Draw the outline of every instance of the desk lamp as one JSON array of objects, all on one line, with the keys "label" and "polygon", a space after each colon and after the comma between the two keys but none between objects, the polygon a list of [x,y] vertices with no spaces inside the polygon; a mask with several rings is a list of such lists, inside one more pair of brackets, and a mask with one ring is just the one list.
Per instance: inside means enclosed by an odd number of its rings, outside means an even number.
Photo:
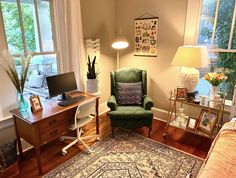
[{"label": "desk lamp", "polygon": [[129,45],[128,41],[127,40],[124,36],[117,36],[113,42],[112,44],[112,48],[116,49],[117,51],[117,70],[119,67],[119,50],[127,48]]},{"label": "desk lamp", "polygon": [[195,90],[199,80],[199,72],[196,68],[201,68],[206,67],[210,64],[210,60],[208,54],[207,48],[204,46],[180,46],[177,51],[171,63],[172,65],[181,66],[180,79],[180,86],[184,88],[187,88],[187,91],[190,95],[196,93]]}]

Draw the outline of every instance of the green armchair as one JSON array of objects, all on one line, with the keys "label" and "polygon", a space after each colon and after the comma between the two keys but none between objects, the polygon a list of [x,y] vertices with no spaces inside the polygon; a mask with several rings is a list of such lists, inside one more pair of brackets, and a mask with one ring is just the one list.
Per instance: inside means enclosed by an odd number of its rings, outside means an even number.
[{"label": "green armchair", "polygon": [[152,131],[152,126],[153,114],[150,107],[153,107],[153,102],[151,98],[147,94],[147,74],[145,70],[143,70],[132,68],[122,68],[118,70],[111,72],[111,95],[106,105],[111,109],[108,113],[111,123],[113,137],[114,135],[114,128],[119,127],[128,128],[128,129],[144,127],[144,126],[149,128],[148,137],[150,137],[151,129]]}]

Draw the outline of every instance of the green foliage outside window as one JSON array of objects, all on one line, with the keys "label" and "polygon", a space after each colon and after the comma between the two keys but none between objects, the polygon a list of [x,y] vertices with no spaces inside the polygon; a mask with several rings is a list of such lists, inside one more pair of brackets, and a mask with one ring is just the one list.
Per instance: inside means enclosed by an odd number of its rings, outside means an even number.
[{"label": "green foliage outside window", "polygon": [[[6,34],[9,47],[10,51],[11,51],[15,54],[21,54],[24,50],[22,40],[22,36],[19,17],[18,8],[16,3],[2,2],[1,1],[1,5]],[[25,35],[27,50],[35,51],[36,49],[36,44],[34,24],[34,17],[32,13],[32,9],[30,4],[25,4],[21,3],[21,10],[23,15],[23,19]]]},{"label": "green foliage outside window", "polygon": [[[221,0],[220,3],[218,17],[216,27],[216,31],[215,36],[214,45],[216,48],[227,49],[229,40],[230,33],[233,14],[233,11],[235,0]],[[211,65],[211,71],[213,71],[215,67],[216,68],[226,68],[231,69],[231,73],[226,76],[228,76],[228,80],[227,80],[220,85],[221,90],[227,93],[227,99],[232,99],[233,93],[233,89],[236,82],[236,53],[234,52],[220,52],[216,54],[216,58],[217,56],[216,62]],[[213,23],[213,18],[209,18],[209,22],[207,23],[211,24],[202,28],[201,27],[199,42],[201,37],[211,39],[212,33],[212,28],[210,27]],[[216,6],[216,1],[212,1],[204,0],[207,5],[207,7],[203,7],[203,12],[204,10],[207,15],[212,14],[214,14]],[[232,48],[236,50],[236,24],[234,28],[234,33],[232,43]]]}]

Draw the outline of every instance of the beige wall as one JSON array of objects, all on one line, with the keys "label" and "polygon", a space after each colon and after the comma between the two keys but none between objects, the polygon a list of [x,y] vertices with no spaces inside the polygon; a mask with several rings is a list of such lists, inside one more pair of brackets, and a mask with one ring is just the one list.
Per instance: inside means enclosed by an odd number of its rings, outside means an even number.
[{"label": "beige wall", "polygon": [[[3,70],[0,69],[0,105],[3,111],[3,117],[9,117],[9,115],[10,115],[8,111],[15,108],[16,106],[16,92],[14,87],[11,81]],[[3,22],[1,17],[0,20],[0,56],[0,58],[2,54],[2,50],[7,49],[7,44],[3,35],[4,33]]]},{"label": "beige wall", "polygon": [[[120,63],[120,67],[129,66],[146,69],[148,74],[148,93],[153,99],[155,104],[154,106],[158,108],[168,110],[168,92],[176,87],[178,83],[179,67],[175,67],[170,65],[173,57],[177,49],[177,47],[183,44],[184,31],[186,12],[187,4],[187,0],[126,0],[116,0],[116,29],[119,31],[125,32],[128,39],[130,43],[130,47],[122,52]],[[137,57],[133,55],[134,47],[134,19],[146,13],[148,13],[153,15],[159,17],[158,38],[158,52],[157,57]]]},{"label": "beige wall", "polygon": [[115,22],[115,0],[81,0],[82,18],[84,38],[87,39],[101,39],[101,55],[100,59],[98,63],[98,68],[100,72],[99,77],[99,88],[101,92],[101,96],[100,103],[105,103],[110,95],[110,71],[115,70],[115,51],[111,48],[111,44],[114,36]]},{"label": "beige wall", "polygon": [[[184,29],[187,4],[187,0],[108,0],[101,0],[97,1],[93,0],[82,0],[81,3],[84,38],[101,38],[101,58],[99,62],[99,68],[101,72],[99,78],[99,82],[101,94],[101,103],[106,102],[106,101],[110,95],[110,79],[109,72],[116,69],[116,58],[115,51],[110,46],[115,33],[116,32],[124,32],[130,43],[130,47],[120,52],[120,67],[124,67],[128,66],[146,69],[148,73],[148,94],[154,99],[155,107],[166,110],[168,107],[168,92],[178,85],[179,67],[175,67],[170,65],[172,59],[177,49],[177,47],[183,44]],[[158,57],[136,57],[133,55],[134,23],[134,19],[145,13],[148,13],[159,17],[158,42]]]}]

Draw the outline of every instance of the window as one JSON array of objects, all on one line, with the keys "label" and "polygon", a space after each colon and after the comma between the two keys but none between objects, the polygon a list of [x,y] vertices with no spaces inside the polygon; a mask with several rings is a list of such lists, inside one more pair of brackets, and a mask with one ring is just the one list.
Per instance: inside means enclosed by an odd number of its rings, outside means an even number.
[{"label": "window", "polygon": [[[15,63],[17,71],[21,72],[21,63],[19,62],[19,58],[21,54],[26,54],[30,51],[34,52],[33,53],[33,57],[29,68],[28,79],[26,83],[25,91],[38,94],[44,97],[46,92],[47,94],[47,89],[44,82],[38,75],[42,76],[52,75],[58,73],[57,64],[57,59],[56,52],[54,44],[53,35],[52,11],[51,6],[51,1],[47,0],[0,0],[0,12],[2,16],[4,24],[5,34],[8,46],[11,53],[15,58]],[[36,83],[35,79],[40,79]]]},{"label": "window", "polygon": [[224,83],[220,84],[220,90],[227,93],[227,99],[231,100],[233,95],[233,89],[236,82],[236,25],[235,21],[236,9],[236,0],[202,0],[202,4],[199,29],[198,42],[199,45],[206,45],[209,49],[211,61],[210,68],[200,69],[200,73],[202,78],[206,72],[212,71],[216,68],[220,68],[222,67],[231,69],[232,72],[228,75],[228,79]]}]

